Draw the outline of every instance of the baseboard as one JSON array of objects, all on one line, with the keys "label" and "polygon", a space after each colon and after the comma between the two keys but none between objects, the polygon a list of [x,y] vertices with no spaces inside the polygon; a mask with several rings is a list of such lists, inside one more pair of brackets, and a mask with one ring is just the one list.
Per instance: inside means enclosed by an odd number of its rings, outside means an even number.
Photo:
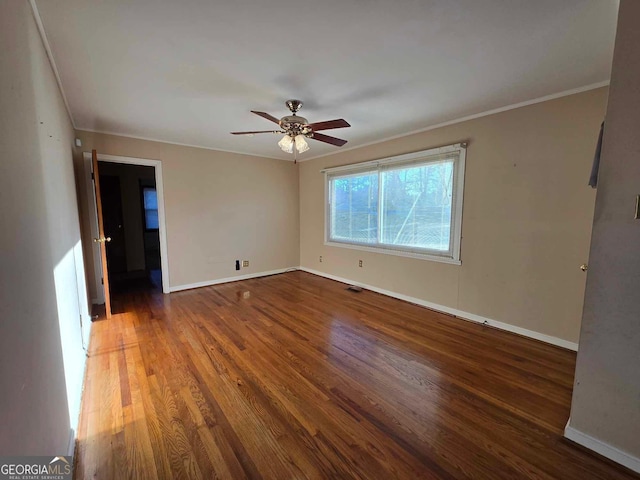
[{"label": "baseboard", "polygon": [[347,284],[356,285],[369,290],[412,303],[466,320],[487,325],[557,346],[574,351],[578,351],[578,344],[576,343],[509,324],[478,315],[434,303],[417,298],[398,293],[333,275],[323,272],[303,267],[299,267],[300,270]]},{"label": "baseboard", "polygon": [[182,285],[172,286],[168,289],[171,293],[181,291],[215,285],[225,283],[273,275],[282,273],[293,270],[298,270],[298,267],[285,268],[248,274],[212,280],[205,281]]},{"label": "baseboard", "polygon": [[570,419],[565,427],[564,436],[566,438],[609,459],[617,463],[626,467],[635,472],[640,473],[640,459],[616,448],[604,442],[582,432],[570,426]]}]

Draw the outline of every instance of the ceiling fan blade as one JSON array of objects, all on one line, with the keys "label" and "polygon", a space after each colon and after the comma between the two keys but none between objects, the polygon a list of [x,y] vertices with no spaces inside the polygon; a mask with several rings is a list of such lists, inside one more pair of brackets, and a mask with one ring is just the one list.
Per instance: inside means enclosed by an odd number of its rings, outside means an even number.
[{"label": "ceiling fan blade", "polygon": [[342,146],[348,142],[345,140],[330,136],[319,133],[314,132],[312,137],[308,137],[325,143],[328,143],[337,146]]},{"label": "ceiling fan blade", "polygon": [[342,119],[335,119],[335,120],[319,122],[309,124],[313,131],[325,130],[332,129],[349,127],[351,126],[346,120]]},{"label": "ceiling fan blade", "polygon": [[279,124],[279,119],[265,112],[255,111],[251,111],[251,112],[264,118],[277,124]]},{"label": "ceiling fan blade", "polygon": [[282,131],[271,130],[267,130],[265,131],[250,131],[234,132],[230,132],[231,134],[236,135],[249,135],[263,133],[285,133]]}]

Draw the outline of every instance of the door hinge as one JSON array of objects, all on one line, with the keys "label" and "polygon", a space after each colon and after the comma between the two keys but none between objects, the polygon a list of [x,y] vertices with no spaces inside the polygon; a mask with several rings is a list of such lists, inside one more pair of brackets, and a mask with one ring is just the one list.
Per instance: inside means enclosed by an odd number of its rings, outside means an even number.
[{"label": "door hinge", "polygon": [[101,284],[105,285],[104,284],[104,278],[101,278]]},{"label": "door hinge", "polygon": [[91,177],[92,181],[95,181],[95,176],[93,172],[91,172]]}]

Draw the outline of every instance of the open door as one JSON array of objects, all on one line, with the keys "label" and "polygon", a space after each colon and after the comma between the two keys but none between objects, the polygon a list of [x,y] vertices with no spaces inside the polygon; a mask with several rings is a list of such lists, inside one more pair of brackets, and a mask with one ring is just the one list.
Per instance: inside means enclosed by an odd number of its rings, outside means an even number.
[{"label": "open door", "polygon": [[94,184],[98,225],[98,237],[93,239],[95,242],[99,243],[102,269],[105,304],[106,317],[111,318],[110,292],[109,285],[109,278],[107,266],[106,243],[111,241],[111,237],[105,237],[102,205],[101,196],[97,152],[94,148],[92,151],[92,167],[93,172],[92,176]]}]

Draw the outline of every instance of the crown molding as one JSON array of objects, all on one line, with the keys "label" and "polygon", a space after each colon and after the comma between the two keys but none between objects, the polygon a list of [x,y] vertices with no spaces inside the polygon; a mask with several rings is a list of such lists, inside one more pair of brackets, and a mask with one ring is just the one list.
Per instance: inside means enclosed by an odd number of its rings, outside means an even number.
[{"label": "crown molding", "polygon": [[[508,111],[588,91],[604,87],[609,85],[610,80],[604,81],[572,89],[525,101],[470,115],[451,120],[408,132],[387,137],[348,148],[337,151],[306,158],[298,158],[296,162],[300,163],[339,154],[349,151],[370,146],[448,126]],[[76,128],[76,130],[142,140],[164,143],[175,145],[230,153],[286,161],[294,161],[291,159],[286,159],[265,155],[252,154],[244,152],[208,147],[199,145],[168,141],[159,139],[129,135],[114,132],[88,129],[84,128]]]},{"label": "crown molding", "polygon": [[[84,132],[114,136],[132,139],[166,144],[213,151],[228,153],[259,158],[264,158],[292,162],[293,160],[285,159],[277,157],[253,154],[244,152],[223,149],[204,146],[200,145],[183,143],[158,139],[154,138],[130,135],[110,131],[89,129],[85,128],[75,128],[79,132]],[[299,158],[297,162],[301,162]]]},{"label": "crown molding", "polygon": [[536,104],[604,87],[609,85],[610,80],[604,81],[560,92],[513,104],[458,118],[419,129],[383,138],[337,151],[319,155],[303,159],[298,159],[298,163],[339,154],[344,152],[378,144],[389,141],[460,123],[504,112],[511,110]]},{"label": "crown molding", "polygon": [[53,54],[52,50],[45,31],[39,11],[36,4],[36,0],[29,0],[34,18],[45,50],[51,67],[53,71],[56,81],[73,128],[76,129],[76,125],[67,99],[56,63]]}]

